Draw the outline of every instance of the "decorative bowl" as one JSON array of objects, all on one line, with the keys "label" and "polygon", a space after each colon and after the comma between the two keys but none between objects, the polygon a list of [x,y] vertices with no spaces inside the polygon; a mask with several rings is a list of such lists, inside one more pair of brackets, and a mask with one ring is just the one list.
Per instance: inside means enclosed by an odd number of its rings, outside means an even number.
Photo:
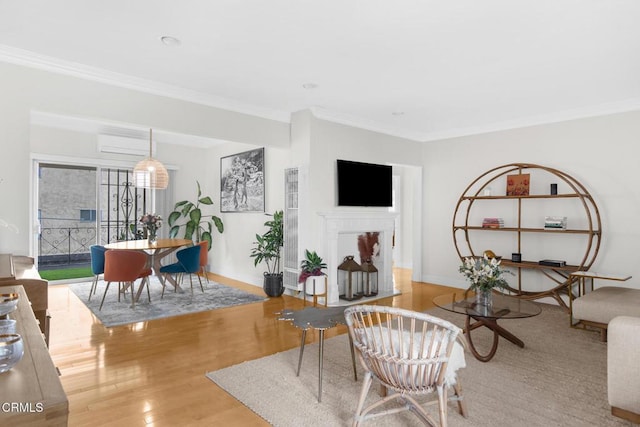
[{"label": "decorative bowl", "polygon": [[9,334],[15,334],[16,332],[16,320],[12,319],[0,319],[0,335]]},{"label": "decorative bowl", "polygon": [[0,373],[6,372],[16,365],[21,359],[24,353],[24,349],[22,337],[18,334],[5,334],[0,336]]},{"label": "decorative bowl", "polygon": [[16,293],[10,293],[6,294],[0,294],[0,316],[3,316],[15,310],[18,303],[19,295]]}]

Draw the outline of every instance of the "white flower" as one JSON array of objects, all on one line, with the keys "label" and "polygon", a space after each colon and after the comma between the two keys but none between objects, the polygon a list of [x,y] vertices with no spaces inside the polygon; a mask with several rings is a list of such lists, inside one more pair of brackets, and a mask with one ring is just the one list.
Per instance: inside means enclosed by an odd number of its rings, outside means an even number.
[{"label": "white flower", "polygon": [[458,270],[471,282],[471,289],[478,289],[489,290],[493,288],[504,288],[509,285],[501,276],[504,271],[500,267],[500,260],[493,258],[489,259],[485,254],[482,258],[467,257],[463,259],[463,263]]}]

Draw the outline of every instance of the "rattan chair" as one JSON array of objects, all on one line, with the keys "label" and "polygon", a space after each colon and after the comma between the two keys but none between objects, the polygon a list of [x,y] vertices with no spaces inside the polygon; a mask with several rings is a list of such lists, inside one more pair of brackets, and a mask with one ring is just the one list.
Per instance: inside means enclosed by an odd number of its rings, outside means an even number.
[{"label": "rattan chair", "polygon": [[[365,371],[365,375],[353,424],[355,426],[368,419],[410,409],[427,425],[447,427],[447,405],[450,400],[457,401],[460,413],[466,417],[467,413],[461,393],[461,386],[456,373],[459,368],[465,367],[464,349],[466,345],[461,329],[447,321],[423,313],[383,306],[356,305],[345,309],[345,317],[353,342]],[[379,381],[385,392],[381,398],[365,408],[364,404],[374,378]],[[440,424],[425,410],[424,406],[438,403]],[[420,404],[414,397],[436,393],[437,398]],[[390,407],[386,405],[384,410],[373,411],[390,401],[398,399],[403,405]],[[449,388],[454,389],[449,397]]]}]

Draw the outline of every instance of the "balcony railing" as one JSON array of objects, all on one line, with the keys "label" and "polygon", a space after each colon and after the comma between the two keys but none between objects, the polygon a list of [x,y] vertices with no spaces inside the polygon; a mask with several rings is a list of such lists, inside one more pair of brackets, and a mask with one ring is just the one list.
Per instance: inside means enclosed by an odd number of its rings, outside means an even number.
[{"label": "balcony railing", "polygon": [[[85,265],[90,264],[90,247],[98,242],[97,235],[98,228],[92,227],[71,226],[58,228],[50,227],[42,228],[39,240],[38,263],[40,269],[70,265]],[[103,244],[124,240],[136,239],[135,234],[140,230],[132,230],[125,224],[112,224],[99,227],[100,237],[99,241]]]}]

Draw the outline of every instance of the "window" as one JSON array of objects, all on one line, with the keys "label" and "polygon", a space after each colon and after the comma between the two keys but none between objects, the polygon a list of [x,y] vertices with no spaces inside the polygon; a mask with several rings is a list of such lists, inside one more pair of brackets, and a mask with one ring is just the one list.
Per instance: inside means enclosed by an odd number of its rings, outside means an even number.
[{"label": "window", "polygon": [[95,222],[96,220],[96,210],[94,209],[81,209],[80,212],[80,220],[83,221],[88,221]]}]

